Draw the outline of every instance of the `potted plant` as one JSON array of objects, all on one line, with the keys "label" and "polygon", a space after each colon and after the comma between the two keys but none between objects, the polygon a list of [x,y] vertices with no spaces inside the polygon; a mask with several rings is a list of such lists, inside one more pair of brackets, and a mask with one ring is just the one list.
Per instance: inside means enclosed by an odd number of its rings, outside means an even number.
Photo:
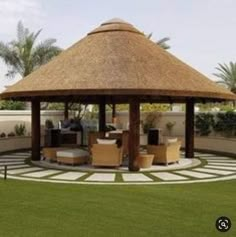
[{"label": "potted plant", "polygon": [[20,125],[16,124],[15,127],[15,134],[18,136],[24,136],[26,133],[26,129],[25,124],[18,124]]},{"label": "potted plant", "polygon": [[157,124],[160,120],[162,116],[162,114],[160,113],[154,112],[150,112],[152,113],[148,113],[143,123],[143,131],[145,134],[148,133],[149,129],[154,128],[155,128]]},{"label": "potted plant", "polygon": [[166,124],[166,128],[168,131],[170,137],[172,134],[173,128],[176,124],[176,122],[172,122],[168,121]]},{"label": "potted plant", "polygon": [[48,118],[45,122],[45,128],[48,129],[53,129],[54,127],[53,121],[49,119]]}]

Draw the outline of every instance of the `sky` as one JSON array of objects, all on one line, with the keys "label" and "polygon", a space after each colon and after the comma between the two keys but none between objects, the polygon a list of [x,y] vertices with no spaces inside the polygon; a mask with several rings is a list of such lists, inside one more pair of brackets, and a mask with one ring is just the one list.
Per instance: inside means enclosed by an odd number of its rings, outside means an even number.
[{"label": "sky", "polygon": [[[103,22],[113,18],[120,18],[131,23],[141,31],[148,33],[153,33],[153,40],[157,40],[164,37],[170,37],[169,45],[171,46],[170,52],[211,79],[216,80],[216,78],[213,74],[218,63],[228,63],[231,61],[236,62],[236,51],[234,46],[236,41],[236,0],[140,0],[45,0],[0,0],[0,41],[8,42],[16,38],[16,25],[19,20],[33,32],[43,28],[38,41],[48,38],[53,38],[57,39],[57,45],[63,49],[67,48],[79,40],[92,30]],[[13,79],[6,78],[7,67],[0,59],[0,91],[5,86],[11,84],[20,79],[19,75]]]}]

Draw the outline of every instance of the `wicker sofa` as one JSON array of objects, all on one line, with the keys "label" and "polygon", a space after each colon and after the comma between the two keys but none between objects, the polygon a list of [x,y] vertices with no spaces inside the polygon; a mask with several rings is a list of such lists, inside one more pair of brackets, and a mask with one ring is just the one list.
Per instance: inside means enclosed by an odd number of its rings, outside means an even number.
[{"label": "wicker sofa", "polygon": [[118,148],[116,144],[93,144],[92,149],[92,165],[95,166],[103,166],[114,167],[118,167],[121,165],[122,161],[122,148]]},{"label": "wicker sofa", "polygon": [[148,145],[147,148],[147,153],[149,154],[153,154],[154,156],[154,158],[153,163],[155,164],[159,163],[163,163],[167,165],[170,163],[179,162],[180,158],[180,151],[181,143],[182,142],[178,141],[174,143],[165,144],[161,145]]}]

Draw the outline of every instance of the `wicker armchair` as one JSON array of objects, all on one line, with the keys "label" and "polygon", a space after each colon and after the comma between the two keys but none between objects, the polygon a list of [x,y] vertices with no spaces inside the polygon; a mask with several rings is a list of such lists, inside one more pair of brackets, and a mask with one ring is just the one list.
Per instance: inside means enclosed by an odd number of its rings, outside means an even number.
[{"label": "wicker armchair", "polygon": [[180,152],[181,142],[178,141],[174,143],[170,143],[166,145],[148,145],[147,148],[147,153],[149,154],[153,154],[154,156],[153,164],[154,163],[163,163],[167,165],[170,163],[179,162],[180,158]]},{"label": "wicker armchair", "polygon": [[128,148],[129,150],[128,143],[129,135],[129,131],[125,130],[121,133],[109,133],[109,138],[118,139],[120,140],[123,148],[123,154],[124,158],[126,156],[128,156]]},{"label": "wicker armchair", "polygon": [[100,131],[96,132],[98,131],[94,132],[90,131],[88,134],[88,149],[91,154],[91,149],[93,145],[93,144],[97,144],[97,139],[100,138],[104,138],[105,136],[105,132],[98,132]]},{"label": "wicker armchair", "polygon": [[116,144],[93,144],[92,149],[92,165],[95,166],[103,166],[114,167],[118,167],[121,165],[122,161],[122,148],[118,148]]}]

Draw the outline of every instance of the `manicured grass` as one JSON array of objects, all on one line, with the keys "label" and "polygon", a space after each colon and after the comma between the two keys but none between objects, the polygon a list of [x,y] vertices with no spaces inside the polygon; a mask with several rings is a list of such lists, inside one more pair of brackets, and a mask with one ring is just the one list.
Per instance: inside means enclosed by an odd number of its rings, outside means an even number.
[{"label": "manicured grass", "polygon": [[[135,237],[142,236],[148,237],[153,236],[195,237],[236,236],[236,181],[194,184],[170,185],[138,186],[115,186],[54,184],[11,180],[4,181],[0,179],[0,237],[54,237],[64,236],[68,237],[79,236],[94,237],[99,236],[103,237],[122,236],[126,237],[135,236]],[[230,231],[226,233],[220,233],[215,228],[215,221],[220,215],[225,215],[231,218],[232,223],[232,227]]]}]

